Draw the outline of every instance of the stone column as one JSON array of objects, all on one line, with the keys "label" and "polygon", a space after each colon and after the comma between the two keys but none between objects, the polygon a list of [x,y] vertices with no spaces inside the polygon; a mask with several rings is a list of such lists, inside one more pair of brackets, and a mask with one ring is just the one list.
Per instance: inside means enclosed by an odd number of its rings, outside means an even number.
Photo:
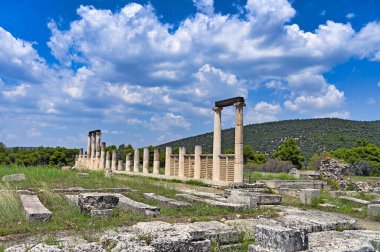
[{"label": "stone column", "polygon": [[140,149],[136,148],[134,154],[134,167],[133,172],[138,173],[139,171],[139,150]]},{"label": "stone column", "polygon": [[235,135],[235,153],[234,174],[234,182],[237,183],[243,183],[243,173],[244,165],[243,160],[244,162],[243,155],[243,108],[245,104],[241,102],[234,104],[236,107],[236,114]]},{"label": "stone column", "polygon": [[198,145],[195,146],[194,155],[194,179],[200,179],[201,162],[201,158],[200,156],[202,153],[202,146]]},{"label": "stone column", "polygon": [[149,148],[144,148],[143,157],[143,174],[148,174],[149,172]]},{"label": "stone column", "polygon": [[73,166],[78,167],[79,163],[79,155],[76,155],[75,158],[75,165]]},{"label": "stone column", "polygon": [[154,154],[153,169],[153,173],[154,175],[158,175],[159,174],[160,162],[160,150],[158,149],[154,149]]},{"label": "stone column", "polygon": [[103,142],[101,144],[100,156],[99,167],[100,170],[104,170],[105,168],[105,154],[106,144],[107,143]]},{"label": "stone column", "polygon": [[117,169],[118,171],[122,171],[123,169],[123,160],[118,160],[118,164]]},{"label": "stone column", "polygon": [[81,148],[80,147],[79,152],[78,167],[82,167],[83,157],[83,148]]},{"label": "stone column", "polygon": [[116,150],[113,150],[112,155],[111,170],[113,171],[117,169],[117,154]]},{"label": "stone column", "polygon": [[221,112],[223,108],[219,107],[216,107],[213,109],[214,113],[214,124],[213,145],[213,161],[212,180],[215,181],[219,181],[220,175],[220,162],[221,146]]},{"label": "stone column", "polygon": [[99,130],[95,132],[96,143],[94,144],[96,145],[95,148],[96,153],[95,154],[95,166],[94,168],[98,170],[99,169],[100,159],[101,145],[100,140],[101,142],[101,131]]},{"label": "stone column", "polygon": [[178,172],[178,176],[180,177],[184,177],[184,156],[186,153],[186,148],[184,147],[180,147],[179,150],[179,158],[178,165],[179,163]]},{"label": "stone column", "polygon": [[125,171],[127,172],[131,172],[131,153],[128,153],[126,156]]},{"label": "stone column", "polygon": [[107,151],[106,154],[105,170],[105,172],[106,177],[108,177],[112,176],[111,163],[111,155],[110,151]]},{"label": "stone column", "polygon": [[90,157],[91,149],[92,141],[91,143],[92,138],[92,134],[91,130],[88,134],[88,139],[87,148],[86,157],[85,168],[89,168],[90,166],[90,159],[91,161]]},{"label": "stone column", "polygon": [[90,164],[90,169],[94,169],[95,158],[96,150],[96,135],[95,137],[96,133],[94,132],[92,132],[91,137],[91,154],[90,161],[91,159]]},{"label": "stone column", "polygon": [[170,173],[171,159],[172,151],[172,147],[167,146],[166,148],[165,161],[165,176],[169,176],[171,175]]}]

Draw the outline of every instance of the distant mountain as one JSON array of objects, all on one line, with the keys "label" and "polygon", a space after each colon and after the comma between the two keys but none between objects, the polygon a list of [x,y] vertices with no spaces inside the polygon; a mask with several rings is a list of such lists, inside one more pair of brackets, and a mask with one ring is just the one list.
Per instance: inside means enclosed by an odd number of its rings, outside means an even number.
[{"label": "distant mountain", "polygon": [[[339,148],[349,148],[356,144],[357,141],[364,138],[377,145],[380,146],[380,121],[357,121],[329,118],[324,119],[289,120],[249,125],[244,126],[244,145],[251,145],[255,151],[270,154],[274,151],[288,138],[294,138],[299,140],[303,155],[308,158],[314,153],[325,150],[333,150]],[[203,145],[203,153],[212,153],[213,132],[186,138],[170,142],[159,146],[161,148],[168,146],[176,147],[179,146],[185,146],[188,151],[192,153],[195,145]],[[223,151],[234,148],[234,128],[222,130],[222,147]]]}]

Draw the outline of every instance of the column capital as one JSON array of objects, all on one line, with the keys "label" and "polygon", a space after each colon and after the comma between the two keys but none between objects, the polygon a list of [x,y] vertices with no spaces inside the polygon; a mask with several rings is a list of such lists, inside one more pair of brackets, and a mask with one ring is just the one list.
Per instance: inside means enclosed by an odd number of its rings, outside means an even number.
[{"label": "column capital", "polygon": [[223,107],[214,107],[212,110],[215,112],[219,112],[223,110]]},{"label": "column capital", "polygon": [[247,105],[243,102],[236,102],[235,104],[234,102],[234,106],[237,108],[241,108]]}]

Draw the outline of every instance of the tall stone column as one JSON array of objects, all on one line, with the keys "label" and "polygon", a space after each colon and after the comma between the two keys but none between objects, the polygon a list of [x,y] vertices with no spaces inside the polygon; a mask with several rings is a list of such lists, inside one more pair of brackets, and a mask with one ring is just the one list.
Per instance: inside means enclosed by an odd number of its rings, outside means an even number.
[{"label": "tall stone column", "polygon": [[91,130],[88,134],[87,152],[86,153],[86,161],[85,168],[89,168],[90,166],[90,161],[91,149],[92,141],[91,143],[92,138],[92,134]]},{"label": "tall stone column", "polygon": [[149,148],[144,148],[143,157],[143,174],[148,174],[149,172]]},{"label": "tall stone column", "polygon": [[134,167],[133,172],[138,173],[139,171],[139,149],[137,148],[135,148],[134,155]]},{"label": "tall stone column", "polygon": [[184,165],[185,163],[184,156],[186,153],[186,148],[184,147],[180,147],[179,150],[179,158],[178,165],[179,163],[178,172],[178,176],[180,177],[184,177]]},{"label": "tall stone column", "polygon": [[127,172],[131,172],[131,153],[128,153],[126,156],[125,171]]},{"label": "tall stone column", "polygon": [[90,164],[90,169],[94,169],[95,158],[96,150],[96,134],[97,133],[93,132],[91,134],[91,152],[90,161],[91,159]]},{"label": "tall stone column", "polygon": [[111,170],[113,171],[117,169],[117,154],[116,150],[113,150],[112,155]]},{"label": "tall stone column", "polygon": [[202,147],[201,145],[197,145],[195,146],[194,155],[194,179],[200,179],[201,162],[201,158],[200,156],[202,153]]},{"label": "tall stone column", "polygon": [[223,108],[219,107],[216,107],[213,109],[214,113],[214,124],[213,145],[213,161],[212,180],[215,181],[219,181],[220,175],[220,162],[221,146],[221,112]]},{"label": "tall stone column", "polygon": [[166,147],[165,160],[165,176],[169,176],[171,175],[170,173],[171,159],[172,151],[172,147],[168,146]]},{"label": "tall stone column", "polygon": [[96,153],[95,154],[95,167],[93,167],[97,170],[99,169],[100,159],[101,145],[100,141],[101,143],[101,131],[99,130],[98,129],[95,133],[96,136],[94,137],[96,138],[95,149]]},{"label": "tall stone column", "polygon": [[83,166],[82,161],[83,163],[83,148],[80,148],[79,151],[79,156],[78,165],[76,166],[81,167]]},{"label": "tall stone column", "polygon": [[104,170],[105,168],[105,154],[106,144],[107,143],[103,142],[101,144],[100,156],[99,167],[100,170]]},{"label": "tall stone column", "polygon": [[235,153],[234,174],[234,182],[237,183],[243,183],[243,175],[244,165],[243,160],[244,162],[243,155],[243,107],[246,105],[242,102],[237,102],[239,103],[234,104],[236,108],[236,114],[235,135]]},{"label": "tall stone column", "polygon": [[111,163],[111,155],[110,151],[107,151],[106,154],[105,170],[105,172],[106,177],[108,177],[112,176]]},{"label": "tall stone column", "polygon": [[121,160],[118,160],[118,164],[117,169],[118,171],[122,171],[123,169],[123,160],[119,159]]},{"label": "tall stone column", "polygon": [[154,154],[153,169],[153,173],[154,175],[158,175],[159,174],[160,162],[160,150],[158,149],[154,149]]}]

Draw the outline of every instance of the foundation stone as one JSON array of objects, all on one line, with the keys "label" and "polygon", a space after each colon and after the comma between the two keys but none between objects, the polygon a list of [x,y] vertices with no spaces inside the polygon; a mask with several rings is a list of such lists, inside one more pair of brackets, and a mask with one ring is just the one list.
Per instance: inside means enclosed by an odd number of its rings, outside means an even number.
[{"label": "foundation stone", "polygon": [[318,189],[301,189],[300,194],[300,199],[301,203],[308,205],[311,205],[314,199],[316,199],[320,197],[320,190]]}]

